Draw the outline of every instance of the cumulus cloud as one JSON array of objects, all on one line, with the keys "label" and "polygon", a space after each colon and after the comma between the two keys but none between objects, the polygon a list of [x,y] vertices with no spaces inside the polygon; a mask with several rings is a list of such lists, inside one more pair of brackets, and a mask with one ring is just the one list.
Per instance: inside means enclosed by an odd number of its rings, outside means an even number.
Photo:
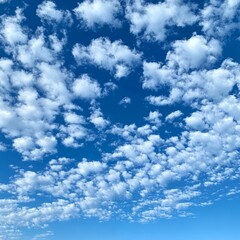
[{"label": "cumulus cloud", "polygon": [[92,109],[92,114],[90,116],[90,122],[93,123],[96,128],[100,129],[104,129],[110,122],[104,118],[103,113],[102,113],[100,108],[94,107]]},{"label": "cumulus cloud", "polygon": [[1,16],[1,21],[2,19],[1,25],[1,29],[0,34],[1,32],[1,38],[5,41],[11,46],[13,46],[17,44],[24,43],[26,42],[28,37],[27,36],[24,30],[21,26],[21,22],[22,22],[24,18],[20,9],[17,9],[16,11],[16,15],[14,16],[9,16],[7,17]]},{"label": "cumulus cloud", "polygon": [[76,60],[79,65],[87,64],[89,63],[95,65],[100,68],[107,70],[114,74],[116,78],[126,77],[129,73],[139,62],[141,58],[141,54],[131,49],[120,41],[116,41],[112,42],[107,38],[100,38],[92,40],[89,46],[85,46],[78,44],[75,45],[72,51],[72,53]]},{"label": "cumulus cloud", "polygon": [[73,91],[76,97],[87,100],[91,100],[97,98],[101,96],[101,89],[99,85],[96,80],[91,79],[88,75],[84,75],[74,81],[73,86]]},{"label": "cumulus cloud", "polygon": [[202,26],[203,30],[207,35],[217,37],[215,36],[222,37],[223,37],[239,29],[238,22],[239,20],[240,2],[239,0],[225,0],[220,2],[212,0],[210,0],[201,11],[201,20],[200,25]]},{"label": "cumulus cloud", "polygon": [[74,11],[78,19],[89,28],[93,28],[97,26],[108,25],[115,27],[117,27],[121,24],[119,18],[118,20],[118,15],[121,11],[121,6],[118,0],[108,1],[110,0],[86,0],[81,3],[78,4],[78,7],[75,8]]},{"label": "cumulus cloud", "polygon": [[184,114],[179,110],[178,110],[176,111],[175,111],[166,116],[165,120],[166,118],[166,121],[172,121],[177,118],[178,118]]},{"label": "cumulus cloud", "polygon": [[203,36],[199,35],[193,35],[190,39],[186,40],[178,40],[173,43],[173,51],[168,53],[166,59],[168,62],[169,67],[175,67],[176,65],[181,69],[186,70],[193,69],[197,69],[207,67],[213,65],[218,59],[221,54],[221,46],[220,42],[215,39],[208,41]]},{"label": "cumulus cloud", "polygon": [[195,23],[197,19],[197,15],[195,15],[193,6],[187,4],[180,0],[169,0],[157,3],[145,3],[141,0],[136,0],[127,5],[127,12],[126,16],[129,20],[131,25],[130,29],[133,34],[138,35],[142,35],[146,40],[155,41],[164,41],[167,36],[167,28],[172,26],[183,27]]},{"label": "cumulus cloud", "polygon": [[44,21],[46,21],[50,23],[59,23],[64,21],[70,23],[71,23],[72,19],[71,20],[71,15],[69,11],[59,10],[54,2],[52,1],[45,0],[39,5],[38,6],[36,13],[39,18]]},{"label": "cumulus cloud", "polygon": [[[232,196],[239,193],[239,188],[235,186],[231,189],[225,188],[227,184],[240,178],[240,168],[238,159],[240,143],[239,63],[225,56],[227,42],[222,37],[237,30],[239,0],[218,2],[211,0],[198,10],[195,6],[180,0],[168,0],[154,3],[138,0],[131,1],[87,0],[81,2],[74,10],[77,20],[76,24],[66,24],[72,21],[68,10],[59,9],[53,1],[43,1],[34,12],[41,19],[32,23],[40,25],[33,28],[27,27],[29,19],[25,18],[23,10],[17,9],[14,15],[2,15],[0,26],[1,49],[3,56],[0,60],[0,151],[16,151],[21,154],[20,160],[41,160],[41,164],[35,163],[22,163],[16,160],[14,165],[10,165],[13,175],[1,181],[0,190],[3,197],[0,201],[0,239],[23,238],[19,229],[26,228],[46,227],[51,222],[81,218],[96,217],[102,220],[114,217],[143,222],[176,216],[190,216],[192,206],[205,206],[224,196]],[[192,33],[190,38],[177,33],[179,29],[188,26],[197,27],[198,33]],[[96,27],[100,31],[94,31],[85,38],[76,38],[70,32],[78,31],[79,35]],[[31,237],[36,240],[50,237],[52,233],[47,231]],[[69,148],[75,148],[71,153],[78,157],[74,159],[56,157],[68,153]],[[119,31],[128,32],[127,25],[136,37],[121,35],[124,40],[119,40]],[[124,116],[115,113],[127,104],[131,104]],[[127,20],[121,26],[125,29],[118,28],[121,24],[120,18],[125,7]],[[111,33],[105,31],[105,26],[111,26]],[[113,82],[112,78],[119,79],[124,77],[128,79]],[[164,44],[160,43],[167,38],[170,33],[171,37]],[[141,39],[149,40],[142,44],[138,44]],[[154,51],[146,52],[154,45]],[[129,113],[135,107],[136,113]]]},{"label": "cumulus cloud", "polygon": [[187,40],[178,40],[173,43],[172,47],[172,51],[168,51],[166,58],[166,65],[162,65],[161,63],[151,62],[144,62],[143,66],[144,74],[143,88],[156,89],[165,85],[169,85],[175,79],[179,77],[175,75],[177,74],[181,76],[185,72],[191,70],[198,69],[202,69],[210,68],[218,59],[221,54],[222,49],[220,44],[217,40],[213,39],[208,41],[202,36],[194,35]]}]

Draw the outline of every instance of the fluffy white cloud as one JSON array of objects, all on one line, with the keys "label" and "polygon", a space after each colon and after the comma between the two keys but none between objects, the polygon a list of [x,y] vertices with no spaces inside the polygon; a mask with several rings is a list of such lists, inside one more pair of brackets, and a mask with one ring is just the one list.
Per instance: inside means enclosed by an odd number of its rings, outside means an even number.
[{"label": "fluffy white cloud", "polygon": [[193,35],[190,39],[186,40],[179,40],[174,42],[172,47],[174,51],[168,52],[166,59],[170,68],[174,68],[177,67],[181,70],[197,69],[206,67],[210,66],[216,62],[221,54],[222,49],[219,41],[212,39],[208,42],[203,36],[197,35]]},{"label": "fluffy white cloud", "polygon": [[153,111],[155,112],[150,112],[148,117],[145,118],[146,120],[155,125],[159,127],[161,124],[161,120],[162,114],[157,111]]},{"label": "fluffy white cloud", "polygon": [[152,62],[144,62],[143,67],[143,73],[144,77],[142,85],[144,89],[150,89],[156,91],[160,89],[170,89],[168,95],[154,96],[149,96],[146,98],[151,104],[158,105],[169,105],[175,102],[183,101],[190,103],[204,99],[218,101],[226,97],[237,83],[238,75],[238,64],[229,59],[225,59],[219,68],[214,68],[214,64],[218,59],[221,54],[222,49],[218,41],[214,40],[207,41],[203,36],[193,35],[189,40],[178,40],[173,43],[173,50],[168,52],[166,58],[166,64],[164,65],[160,63]]},{"label": "fluffy white cloud", "polygon": [[[132,47],[136,43],[137,48],[147,52],[148,46],[163,46],[158,43],[149,43],[139,44],[138,38],[131,46],[122,42],[99,36],[99,32],[92,33],[97,39],[89,39],[90,45],[84,45],[85,39],[79,39],[80,44],[75,44],[77,39],[67,34],[69,29],[74,30],[79,26],[69,24],[70,16],[68,11],[58,9],[53,1],[45,1],[37,7],[37,13],[41,20],[35,30],[27,28],[23,10],[16,10],[15,16],[2,15],[0,35],[4,56],[0,60],[0,126],[1,134],[0,151],[16,149],[22,156],[22,160],[41,160],[42,169],[38,168],[39,163],[23,164],[26,168],[11,165],[11,170],[16,173],[0,185],[0,191],[4,198],[0,200],[0,239],[22,239],[19,227],[46,227],[48,223],[82,217],[97,217],[101,219],[108,219],[113,216],[144,222],[160,218],[170,218],[175,215],[188,217],[191,206],[204,206],[223,196],[229,196],[239,193],[239,188],[226,189],[224,184],[240,178],[240,168],[238,159],[240,143],[239,63],[227,58],[223,61],[221,55],[227,43],[220,44],[222,36],[237,27],[233,21],[238,19],[239,0],[219,2],[211,0],[205,6],[199,17],[194,14],[196,7],[179,0],[169,0],[152,3],[138,0],[123,2],[115,0],[87,0],[81,2],[74,11],[80,23],[89,28],[112,26],[119,26],[118,14],[121,14],[121,5],[127,7],[126,16],[130,21],[132,33],[148,40],[163,41],[169,33],[199,21],[203,28],[203,35],[194,34],[187,40],[175,34],[173,43],[167,43],[161,51],[144,55]],[[143,88],[137,99],[147,96],[148,102],[156,106],[149,106],[145,101],[140,112],[145,115],[126,125],[110,118],[112,109],[117,112],[121,104],[131,104],[132,91],[139,90],[139,83]],[[45,161],[45,157],[55,153],[63,154],[68,147],[75,148],[72,154],[80,153],[82,159],[72,159],[62,158]],[[141,70],[133,76],[132,82],[126,81],[116,82],[118,86],[101,69],[107,70],[117,79],[128,76],[134,69],[139,67],[143,58],[143,77]],[[89,65],[99,67],[91,73],[95,79],[90,77],[88,69]],[[34,236],[33,239],[47,238],[51,232]],[[71,51],[79,66],[69,60]],[[131,114],[123,117],[123,121],[131,122]],[[133,99],[132,106],[141,104]],[[92,154],[92,147],[100,154]],[[54,24],[49,29],[46,23]],[[87,30],[77,28],[81,33]],[[162,62],[153,62],[160,58]],[[119,35],[112,34],[112,39]],[[175,182],[179,187],[174,189]],[[132,40],[125,37],[126,42]],[[83,158],[89,154],[91,158]],[[214,192],[216,188],[222,192]],[[165,105],[169,107],[156,107]],[[112,100],[110,94],[114,95]]]},{"label": "fluffy white cloud", "polygon": [[129,73],[139,62],[141,58],[141,54],[140,54],[134,50],[131,50],[128,46],[124,45],[121,41],[116,41],[112,42],[107,38],[100,38],[92,40],[89,46],[85,46],[78,44],[75,45],[72,52],[78,64],[81,65],[90,63],[99,67],[107,70],[115,74],[115,77],[118,78],[126,77]]},{"label": "fluffy white cloud", "polygon": [[104,118],[103,114],[99,108],[93,108],[92,114],[90,116],[90,122],[94,124],[96,128],[100,129],[104,129],[110,122]]},{"label": "fluffy white cloud", "polygon": [[228,0],[220,1],[210,0],[208,4],[206,4],[201,13],[201,20],[200,24],[202,27],[204,32],[208,35],[216,37],[216,36],[221,37],[223,37],[227,35],[233,31],[240,28],[238,26],[240,7],[240,1],[238,0]]},{"label": "fluffy white cloud", "polygon": [[24,30],[21,26],[21,22],[22,22],[24,18],[20,9],[17,9],[16,11],[16,15],[14,16],[10,16],[6,17],[2,16],[1,19],[2,20],[1,24],[1,28],[0,32],[1,34],[1,38],[9,44],[9,45],[14,46],[17,44],[25,43],[26,42],[28,37],[27,36]]},{"label": "fluffy white cloud", "polygon": [[[57,145],[57,138],[61,138],[66,146],[79,146],[78,140],[82,139],[87,133],[87,129],[80,124],[67,122],[67,125],[58,127],[55,121],[57,116],[64,115],[65,110],[61,113],[60,108],[65,108],[67,113],[70,109],[78,108],[73,103],[76,98],[86,99],[100,97],[101,90],[98,84],[94,81],[87,81],[79,80],[86,85],[78,87],[77,80],[73,81],[73,75],[63,68],[61,62],[58,57],[62,50],[65,43],[65,38],[60,40],[56,34],[51,35],[47,39],[42,28],[38,28],[35,34],[30,35],[29,31],[22,26],[23,15],[21,10],[16,10],[16,17],[8,17],[2,20],[2,35],[4,43],[4,49],[10,59],[5,58],[0,60],[0,73],[1,77],[0,86],[1,95],[4,97],[0,99],[2,117],[0,123],[0,128],[5,135],[12,140],[13,146],[18,152],[20,152],[25,160],[34,160],[39,159],[46,155],[55,153]],[[89,92],[85,92],[86,88],[82,89],[82,87],[88,87]],[[15,93],[15,100],[10,96]],[[15,31],[11,30],[14,25]],[[65,121],[71,120],[70,117]],[[95,86],[95,89],[90,88]],[[76,97],[75,93],[79,94]],[[73,89],[76,90],[72,93]]]},{"label": "fluffy white cloud", "polygon": [[73,9],[78,19],[80,19],[87,27],[92,28],[93,28],[98,25],[99,26],[105,25],[110,25],[116,27],[120,26],[120,20],[118,20],[118,16],[117,16],[121,11],[121,6],[118,0],[86,0],[81,3],[79,3],[77,8]]},{"label": "fluffy white cloud", "polygon": [[168,121],[172,121],[177,118],[178,118],[184,114],[179,110],[178,110],[176,111],[175,111],[166,116],[165,120]]},{"label": "fluffy white cloud", "polygon": [[155,3],[146,3],[141,0],[134,0],[132,4],[128,4],[126,17],[128,18],[131,24],[131,32],[136,35],[143,35],[144,38],[148,40],[161,41],[165,40],[167,33],[167,28],[170,26],[185,27],[183,26],[192,25],[197,20],[197,16],[194,14],[194,10],[191,5],[189,5],[180,0],[168,0],[154,4]]},{"label": "fluffy white cloud", "polygon": [[82,75],[82,76],[74,81],[73,86],[73,91],[76,97],[78,97],[85,100],[91,100],[97,98],[99,98],[101,95],[101,90],[100,86],[97,81],[92,79],[87,75]]},{"label": "fluffy white cloud", "polygon": [[44,20],[48,22],[59,23],[63,21],[71,23],[69,22],[73,21],[71,19],[71,15],[69,11],[65,11],[57,9],[57,7],[55,3],[51,1],[45,0],[39,5],[38,6],[36,13],[39,18],[41,18],[41,20]]},{"label": "fluffy white cloud", "polygon": [[[173,50],[168,52],[166,58],[166,65],[161,65],[160,63],[152,62],[144,62],[143,66],[144,74],[143,88],[147,88],[149,89],[156,90],[167,85],[171,84],[171,82],[176,81],[175,79],[183,77],[184,72],[191,70],[198,69],[205,69],[211,67],[218,59],[221,54],[222,49],[220,44],[217,40],[213,39],[208,41],[202,36],[197,35],[193,35],[190,39],[186,40],[178,40],[174,42],[172,46]],[[178,73],[179,77],[175,75]]]}]

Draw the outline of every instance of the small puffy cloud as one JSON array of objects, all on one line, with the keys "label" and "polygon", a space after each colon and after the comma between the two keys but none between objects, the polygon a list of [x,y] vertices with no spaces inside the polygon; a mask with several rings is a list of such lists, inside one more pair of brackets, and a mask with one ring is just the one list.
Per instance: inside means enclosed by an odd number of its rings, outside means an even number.
[{"label": "small puffy cloud", "polygon": [[79,65],[87,64],[91,64],[95,65],[100,68],[106,69],[114,74],[116,78],[126,77],[133,68],[138,65],[141,58],[141,54],[131,49],[120,41],[116,41],[112,42],[107,38],[100,38],[92,40],[89,46],[85,46],[78,44],[75,45],[72,51],[72,53],[76,60]]},{"label": "small puffy cloud", "polygon": [[197,35],[193,35],[190,39],[186,40],[178,40],[173,43],[173,51],[168,52],[166,59],[170,68],[178,67],[181,69],[186,70],[193,69],[197,69],[210,66],[216,62],[218,58],[221,54],[222,49],[219,41],[212,39],[208,42],[203,36]]},{"label": "small puffy cloud", "polygon": [[71,124],[84,124],[85,122],[85,120],[83,116],[79,115],[78,115],[75,113],[68,112],[64,114],[64,119],[66,123]]},{"label": "small puffy cloud", "polygon": [[82,21],[88,28],[94,28],[95,26],[110,25],[114,27],[118,27],[120,25],[120,21],[118,20],[117,16],[121,10],[121,6],[118,0],[86,0],[81,3],[79,3],[78,7],[74,9],[74,11],[78,19]]},{"label": "small puffy cloud", "polygon": [[103,171],[107,167],[106,163],[102,163],[97,161],[87,162],[88,161],[83,161],[78,164],[78,170],[79,174],[83,175],[85,177],[92,173],[99,173]]},{"label": "small puffy cloud", "polygon": [[52,22],[59,23],[63,21],[70,22],[71,22],[71,15],[69,11],[58,10],[56,4],[52,1],[45,0],[39,5],[38,6],[36,13],[38,17],[42,20],[44,20],[51,23]]},{"label": "small puffy cloud", "polygon": [[101,97],[101,88],[97,81],[92,79],[87,75],[83,75],[79,78],[74,81],[72,87],[74,95],[79,98],[85,100],[92,100]]},{"label": "small puffy cloud", "polygon": [[173,70],[164,66],[163,67],[160,63],[154,62],[148,62],[144,61],[143,66],[143,77],[144,75],[143,83],[142,85],[144,89],[158,90],[161,86],[168,85],[171,80],[171,76],[173,75]]},{"label": "small puffy cloud", "polygon": [[128,4],[126,16],[129,20],[131,25],[130,29],[133,34],[138,35],[142,35],[145,39],[153,41],[164,41],[167,35],[167,31],[168,27],[172,26],[183,27],[189,25],[191,25],[196,22],[197,18],[193,11],[192,6],[180,0],[168,0],[154,4],[155,3],[145,3],[141,0],[133,1],[133,4]]},{"label": "small puffy cloud", "polygon": [[97,129],[102,129],[106,128],[106,127],[109,123],[109,121],[104,118],[103,114],[100,109],[101,108],[93,108],[92,115],[91,113],[89,120],[90,118],[90,122],[94,124]]},{"label": "small puffy cloud", "polygon": [[21,44],[26,42],[28,38],[27,33],[26,35],[25,31],[21,25],[22,22],[24,18],[20,9],[17,9],[16,11],[16,15],[14,16],[10,16],[6,17],[2,16],[1,19],[2,20],[1,24],[0,37],[11,46],[15,46],[17,44]]},{"label": "small puffy cloud", "polygon": [[184,114],[179,110],[178,110],[176,111],[175,111],[166,116],[165,120],[168,121],[172,121],[177,118],[178,118]]},{"label": "small puffy cloud", "polygon": [[105,96],[110,95],[108,94],[116,90],[118,87],[115,83],[111,82],[108,82],[104,84],[103,89],[103,95]]},{"label": "small puffy cloud", "polygon": [[203,130],[205,127],[204,117],[201,112],[194,112],[191,116],[186,118],[185,120],[187,125],[188,126],[196,130]]},{"label": "small puffy cloud", "polygon": [[162,116],[162,114],[157,111],[156,111],[151,112],[153,111],[149,112],[149,116],[144,119],[148,121],[151,123],[157,125],[155,126],[160,126],[161,124],[161,119],[160,119]]},{"label": "small puffy cloud", "polygon": [[118,103],[121,105],[125,106],[129,104],[131,104],[131,98],[127,97],[122,98],[124,99],[120,99],[122,100]]}]

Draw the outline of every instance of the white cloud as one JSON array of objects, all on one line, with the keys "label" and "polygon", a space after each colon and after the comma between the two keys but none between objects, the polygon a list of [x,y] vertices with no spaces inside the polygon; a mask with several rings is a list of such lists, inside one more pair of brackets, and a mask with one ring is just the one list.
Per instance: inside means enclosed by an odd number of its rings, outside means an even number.
[{"label": "white cloud", "polygon": [[170,26],[185,27],[183,26],[191,25],[197,21],[197,17],[194,13],[194,9],[192,9],[192,6],[182,2],[181,0],[168,0],[163,2],[155,3],[145,3],[141,0],[135,0],[132,4],[128,4],[126,17],[128,18],[131,24],[131,32],[136,35],[142,35],[145,39],[153,41],[164,41],[167,35],[167,28]]},{"label": "white cloud", "polygon": [[201,20],[200,25],[202,26],[203,30],[207,35],[217,37],[223,37],[230,34],[232,32],[237,29],[239,29],[238,25],[239,17],[239,13],[240,1],[238,0],[228,0],[220,1],[210,0],[208,4],[207,3],[201,12]]},{"label": "white cloud", "polygon": [[73,21],[71,19],[71,15],[69,11],[65,11],[57,9],[57,7],[55,3],[51,1],[45,0],[39,5],[38,6],[36,13],[39,18],[41,18],[41,20],[44,20],[48,22],[59,23],[63,21],[71,23],[69,22]]},{"label": "white cloud", "polygon": [[81,3],[79,3],[77,8],[74,9],[74,11],[78,19],[79,19],[89,28],[93,28],[97,26],[108,25],[115,27],[121,26],[120,25],[120,20],[118,20],[118,15],[121,11],[121,6],[118,0],[86,0]]},{"label": "white cloud", "polygon": [[176,111],[175,111],[166,116],[165,120],[168,121],[172,121],[177,118],[178,118],[184,114],[179,110],[178,110]]},{"label": "white cloud", "polygon": [[82,75],[82,76],[74,81],[73,86],[73,91],[76,97],[86,100],[90,100],[101,97],[101,90],[100,86],[97,81],[92,79],[87,75]]},{"label": "white cloud", "polygon": [[102,113],[100,108],[93,108],[92,114],[90,116],[90,122],[94,124],[96,128],[101,129],[102,129],[106,128],[107,124],[108,126],[110,122],[104,118],[103,113]]},{"label": "white cloud", "polygon": [[127,97],[122,98],[124,99],[120,99],[122,100],[118,103],[121,105],[125,106],[129,104],[131,104],[131,98]]},{"label": "white cloud", "polygon": [[[238,75],[238,63],[234,62],[230,59],[224,60],[219,68],[213,68],[208,63],[209,56],[207,52],[204,58],[204,62],[208,65],[207,68],[202,68],[202,64],[195,69],[189,69],[188,63],[194,64],[189,59],[185,59],[184,55],[178,55],[178,61],[175,61],[175,58],[170,57],[164,66],[158,63],[144,63],[144,73],[143,88],[150,89],[156,91],[162,88],[169,89],[165,95],[157,96],[149,96],[145,99],[154,105],[169,105],[175,102],[183,101],[187,103],[193,104],[203,99],[207,99],[215,101],[219,101],[228,95],[237,83]],[[168,52],[168,56],[177,56],[174,52]]]},{"label": "white cloud", "polygon": [[164,66],[161,66],[161,64],[156,62],[146,62],[146,60],[143,64],[143,73],[144,77],[143,84],[142,83],[143,88],[156,90],[162,86],[167,85],[168,85],[171,80],[171,78],[173,74],[173,70]]},{"label": "white cloud", "polygon": [[143,71],[144,78],[142,87],[148,89],[157,90],[166,86],[170,85],[174,82],[179,78],[185,78],[184,73],[193,70],[197,69],[197,70],[210,68],[218,59],[221,54],[222,49],[220,44],[217,40],[213,39],[208,41],[202,36],[197,35],[193,35],[190,39],[186,40],[179,40],[175,41],[172,45],[173,50],[168,51],[166,58],[166,66],[160,63],[152,62],[143,62]]},{"label": "white cloud", "polygon": [[16,14],[17,15],[9,17],[11,16],[6,17],[2,16],[2,20],[0,34],[1,32],[1,38],[9,44],[9,45],[14,46],[17,44],[25,43],[26,42],[28,37],[27,36],[24,29],[21,26],[21,22],[22,22],[24,18],[22,15],[22,11],[19,9],[16,10]]},{"label": "white cloud", "polygon": [[213,65],[218,59],[221,54],[222,49],[219,41],[212,39],[208,42],[202,35],[193,35],[190,39],[186,40],[178,40],[173,43],[173,51],[168,52],[166,59],[170,68],[174,68],[177,67],[181,70],[197,69],[207,67]]},{"label": "white cloud", "polygon": [[121,41],[116,41],[112,42],[107,38],[97,38],[99,39],[94,39],[88,47],[83,46],[79,44],[75,45],[72,52],[78,64],[81,65],[90,63],[99,67],[107,70],[115,74],[115,77],[118,78],[126,77],[129,73],[139,62],[141,58],[140,54],[134,50],[131,50],[128,46],[124,45]]},{"label": "white cloud", "polygon": [[[226,43],[220,44],[219,35],[223,36],[236,26],[220,24],[226,18],[228,23],[237,18],[239,1],[210,2],[206,4],[202,13],[202,24],[211,23],[214,13],[204,12],[211,4],[210,12],[216,9],[216,25],[212,24],[212,29],[203,28],[205,35],[194,35],[188,39],[179,39],[170,44],[165,60],[161,62],[154,62],[154,56],[147,57],[143,63],[143,76],[137,73],[132,86],[142,85],[144,92],[140,97],[152,89],[154,93],[146,98],[152,104],[160,106],[169,105],[167,109],[146,105],[141,111],[148,111],[145,117],[127,125],[117,121],[113,123],[108,114],[113,104],[131,104],[131,94],[119,102],[114,100],[127,95],[135,88],[128,88],[128,81],[116,82],[118,86],[109,79],[109,75],[99,75],[97,70],[93,72],[95,79],[82,72],[87,72],[90,64],[108,71],[117,79],[127,76],[141,64],[142,54],[119,41],[111,41],[106,37],[93,39],[88,46],[76,44],[74,38],[68,43],[67,29],[70,25],[65,25],[63,30],[55,31],[57,26],[67,22],[68,11],[59,10],[53,2],[45,1],[38,6],[37,11],[42,20],[36,32],[24,26],[26,22],[21,10],[16,10],[16,16],[2,16],[0,34],[5,57],[0,59],[0,125],[1,133],[6,140],[3,145],[1,137],[0,151],[16,149],[22,156],[22,160],[41,160],[42,169],[36,168],[34,163],[25,169],[11,165],[11,170],[16,172],[4,183],[0,183],[0,193],[7,197],[0,199],[0,239],[7,239],[23,238],[18,228],[46,227],[52,221],[61,221],[81,217],[95,217],[108,220],[111,216],[144,222],[160,218],[170,218],[175,215],[188,217],[191,206],[205,206],[222,196],[236,194],[238,190],[225,188],[225,184],[240,178],[238,155],[240,140],[239,64],[230,59],[225,59],[220,65],[221,55]],[[161,1],[155,4],[137,0],[127,2],[127,16],[131,22],[131,31],[149,40],[163,41],[171,30],[193,24],[199,18],[194,15],[195,8],[178,0]],[[120,6],[117,1],[81,1],[75,12],[83,24],[91,28],[104,25],[117,26]],[[56,153],[61,148],[58,154],[64,154],[64,147],[76,148],[72,154],[79,153],[76,149],[82,147],[81,154],[90,155],[91,159],[72,159],[62,158],[46,161],[45,156]],[[86,65],[79,68],[69,61],[66,47],[73,46],[72,53],[79,65]],[[55,32],[49,34],[45,21],[53,23]],[[35,236],[35,239],[48,238],[51,232]],[[93,146],[100,154],[93,155],[90,151]],[[222,192],[212,194],[217,187]],[[217,35],[210,34],[218,29]],[[110,95],[111,91],[114,96],[113,102]],[[174,124],[178,120],[182,120],[180,124]],[[98,11],[93,12],[95,4]],[[129,116],[123,120],[131,121]],[[161,119],[169,112],[164,121]],[[176,182],[179,188],[173,188]],[[103,5],[110,8],[102,9]],[[99,76],[101,84],[97,80]]]},{"label": "white cloud", "polygon": [[162,114],[157,111],[155,111],[151,112],[153,111],[149,112],[149,116],[145,118],[146,120],[155,125],[159,127],[161,124],[161,120]]}]

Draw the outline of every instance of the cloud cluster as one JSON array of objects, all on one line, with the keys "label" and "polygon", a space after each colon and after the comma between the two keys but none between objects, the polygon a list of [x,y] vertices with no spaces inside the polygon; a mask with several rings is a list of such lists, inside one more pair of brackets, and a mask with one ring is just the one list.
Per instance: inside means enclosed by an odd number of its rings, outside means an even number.
[{"label": "cloud cluster", "polygon": [[132,69],[139,63],[141,58],[141,54],[131,49],[120,41],[116,41],[112,42],[107,38],[100,38],[92,40],[90,46],[84,46],[77,44],[73,47],[72,53],[76,60],[79,65],[88,64],[92,64],[109,71],[114,74],[116,78],[120,78],[128,76]]},{"label": "cloud cluster", "polygon": [[[0,47],[3,54],[0,60],[0,153],[14,150],[19,153],[23,161],[41,160],[41,168],[35,166],[36,162],[17,162],[11,166],[12,176],[0,182],[0,192],[3,197],[0,201],[0,239],[22,239],[20,228],[46,227],[52,222],[84,217],[95,217],[105,220],[116,217],[133,221],[147,222],[157,219],[191,215],[193,207],[204,207],[225,196],[233,196],[239,193],[239,186],[234,183],[240,178],[239,154],[240,140],[240,108],[239,93],[240,71],[239,60],[228,57],[226,52],[229,42],[225,36],[239,35],[239,17],[240,1],[206,1],[203,7],[180,0],[151,1],[133,0],[124,1],[94,0],[85,0],[70,9],[60,9],[56,2],[44,0],[33,11],[37,20],[35,28],[31,27],[25,9],[17,8],[0,16]],[[42,239],[52,236],[52,232],[47,230],[39,234],[32,239]],[[74,148],[73,158],[67,158],[69,148]],[[226,182],[231,182],[234,187],[229,189]],[[129,34],[120,39],[120,34]]]}]

